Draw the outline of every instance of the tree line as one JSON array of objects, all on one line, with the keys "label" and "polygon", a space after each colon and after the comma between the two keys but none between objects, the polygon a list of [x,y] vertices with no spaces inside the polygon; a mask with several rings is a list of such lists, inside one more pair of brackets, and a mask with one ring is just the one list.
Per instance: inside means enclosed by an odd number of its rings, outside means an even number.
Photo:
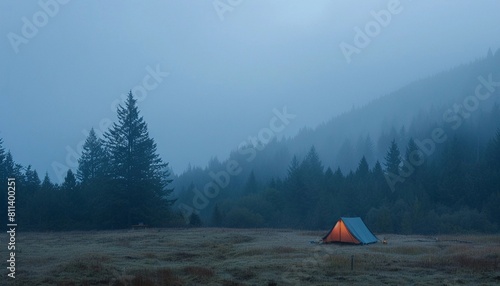
[{"label": "tree line", "polygon": [[[222,198],[215,202],[210,215],[206,217],[206,225],[230,227],[280,227],[314,229],[329,229],[340,216],[361,216],[374,232],[411,234],[415,233],[432,234],[430,233],[477,232],[496,232],[500,222],[500,129],[478,160],[473,149],[468,149],[464,141],[456,137],[440,149],[434,160],[426,162],[416,168],[410,176],[406,176],[404,163],[416,148],[414,140],[410,139],[405,153],[401,152],[395,141],[392,142],[383,163],[377,161],[371,169],[365,157],[361,158],[355,171],[344,174],[339,167],[335,170],[324,167],[313,146],[302,161],[293,156],[285,178],[274,178],[267,184],[259,186],[252,171],[241,197],[231,198]],[[404,174],[405,180],[398,181],[391,190],[391,176],[400,176]]]}]

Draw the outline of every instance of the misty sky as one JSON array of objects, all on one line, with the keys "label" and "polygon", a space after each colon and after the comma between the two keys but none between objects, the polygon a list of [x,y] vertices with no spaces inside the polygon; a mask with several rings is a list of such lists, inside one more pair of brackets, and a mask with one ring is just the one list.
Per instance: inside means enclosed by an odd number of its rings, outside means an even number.
[{"label": "misty sky", "polygon": [[[263,0],[219,1],[222,5],[238,4],[225,12],[214,8],[213,1],[72,1],[54,6],[55,0],[41,0],[50,4],[46,13],[36,1],[0,1],[0,128],[0,138],[4,138],[4,146],[12,151],[15,160],[24,165],[32,164],[42,177],[46,170],[57,183],[57,176],[52,167],[54,162],[71,167],[72,156],[67,155],[86,139],[85,131],[93,127],[99,132],[99,122],[117,119],[112,106],[131,89],[148,91],[141,98],[139,106],[162,157],[179,174],[190,164],[204,166],[211,156],[225,157],[249,136],[256,136],[262,128],[268,127],[274,108],[281,110],[285,105],[296,117],[281,135],[292,136],[303,126],[313,127],[355,106],[361,106],[412,81],[484,56],[490,47],[495,50],[500,48],[500,1],[399,1],[398,11],[380,31],[348,63],[339,46],[342,42],[353,45],[357,27],[363,29],[374,17],[371,12],[387,10],[389,1]],[[40,24],[36,32],[25,27],[35,22]]]}]

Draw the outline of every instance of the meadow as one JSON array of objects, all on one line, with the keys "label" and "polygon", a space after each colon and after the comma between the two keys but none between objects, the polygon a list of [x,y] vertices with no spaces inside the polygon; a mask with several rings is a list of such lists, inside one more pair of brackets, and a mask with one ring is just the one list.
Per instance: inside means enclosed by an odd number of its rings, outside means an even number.
[{"label": "meadow", "polygon": [[[445,235],[433,236],[377,234],[378,238],[387,242],[361,246],[338,244],[317,244],[324,232],[278,229],[246,229],[191,228],[187,229],[156,229],[74,232],[18,232],[16,243],[16,279],[7,278],[7,271],[3,270],[2,280],[8,285],[208,285],[395,285],[500,285],[500,235]],[[6,245],[0,248],[1,257],[8,257]],[[0,242],[5,243],[7,236],[3,233]]]}]

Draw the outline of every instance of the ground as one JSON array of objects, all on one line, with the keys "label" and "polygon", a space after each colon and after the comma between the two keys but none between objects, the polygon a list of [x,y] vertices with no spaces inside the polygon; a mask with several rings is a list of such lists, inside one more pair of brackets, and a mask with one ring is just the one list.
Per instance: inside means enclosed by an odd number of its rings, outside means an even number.
[{"label": "ground", "polygon": [[[500,285],[500,235],[484,235],[410,236],[383,234],[376,235],[382,240],[386,240],[388,244],[379,243],[362,246],[331,244],[321,245],[316,243],[326,232],[316,232],[295,230],[193,228],[189,229],[156,229],[80,232],[17,232],[16,237],[16,279],[7,278],[7,271],[3,269],[2,280],[8,281],[7,285],[217,285],[421,285]],[[0,247],[2,262],[8,256],[5,232],[0,238],[6,245]]]}]

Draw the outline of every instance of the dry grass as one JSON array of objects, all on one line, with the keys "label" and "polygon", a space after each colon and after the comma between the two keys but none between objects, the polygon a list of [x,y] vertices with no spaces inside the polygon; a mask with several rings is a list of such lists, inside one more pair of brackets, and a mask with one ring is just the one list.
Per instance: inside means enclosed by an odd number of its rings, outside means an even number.
[{"label": "dry grass", "polygon": [[157,254],[161,260],[168,261],[178,262],[179,261],[192,261],[196,258],[200,256],[199,254],[188,252],[181,251],[179,252],[169,253]]},{"label": "dry grass", "polygon": [[272,254],[281,254],[292,253],[296,252],[296,249],[291,247],[281,246],[277,246],[279,247],[276,247],[269,249],[269,252]]},{"label": "dry grass", "polygon": [[499,263],[498,255],[494,254],[477,256],[464,253],[457,254],[442,256],[441,257],[429,255],[424,257],[416,263],[417,266],[451,272],[461,272],[492,273],[496,272],[500,269],[498,265]]},{"label": "dry grass", "polygon": [[206,279],[210,278],[214,276],[214,271],[211,269],[205,267],[193,266],[188,266],[183,268],[183,272],[188,275],[195,276],[199,278],[203,278]]},{"label": "dry grass", "polygon": [[393,253],[401,255],[420,255],[424,254],[431,253],[435,250],[434,249],[428,247],[416,245],[410,245],[408,246],[398,246],[391,249],[391,253]]},{"label": "dry grass", "polygon": [[240,283],[236,281],[230,280],[223,280],[221,283],[221,285],[226,286],[244,286],[245,284]]},{"label": "dry grass", "polygon": [[243,243],[247,243],[252,241],[256,239],[250,236],[238,234],[233,234],[227,238],[227,242],[229,243],[236,244]]},{"label": "dry grass", "polygon": [[[377,244],[362,246],[341,245],[337,244],[319,245],[309,243],[319,239],[324,233],[288,230],[254,229],[250,230],[220,229],[149,229],[137,231],[75,232],[49,233],[19,233],[18,246],[20,250],[16,255],[18,263],[16,281],[18,285],[112,285],[116,286],[155,285],[328,285],[336,284],[369,285],[389,284],[394,285],[456,285],[498,285],[500,281],[500,236],[490,235],[445,236],[435,237],[391,235],[379,235],[387,238],[388,244]],[[6,247],[0,247],[0,256],[6,257]],[[5,234],[0,234],[0,241],[6,241]],[[351,270],[351,257],[353,257],[353,270]]]},{"label": "dry grass", "polygon": [[251,269],[245,268],[233,268],[228,270],[228,272],[238,281],[246,281],[251,279],[257,276],[257,274],[253,271]]},{"label": "dry grass", "polygon": [[185,285],[184,281],[177,276],[171,269],[167,268],[161,268],[154,271],[147,270],[145,271],[137,272],[133,275],[124,275],[120,277],[113,281],[110,285],[115,286],[152,286],[156,285],[175,286],[180,286]]},{"label": "dry grass", "polygon": [[151,252],[145,252],[147,253],[143,253],[143,257],[151,259],[155,259],[158,258],[156,254]]},{"label": "dry grass", "polygon": [[49,278],[46,282],[49,283],[53,281],[59,284],[73,285],[74,283],[78,284],[87,285],[85,284],[91,285],[95,284],[108,283],[115,270],[112,266],[107,263],[111,260],[108,256],[96,254],[91,254],[77,257],[67,262],[60,264],[52,273],[51,277],[53,280]]}]

